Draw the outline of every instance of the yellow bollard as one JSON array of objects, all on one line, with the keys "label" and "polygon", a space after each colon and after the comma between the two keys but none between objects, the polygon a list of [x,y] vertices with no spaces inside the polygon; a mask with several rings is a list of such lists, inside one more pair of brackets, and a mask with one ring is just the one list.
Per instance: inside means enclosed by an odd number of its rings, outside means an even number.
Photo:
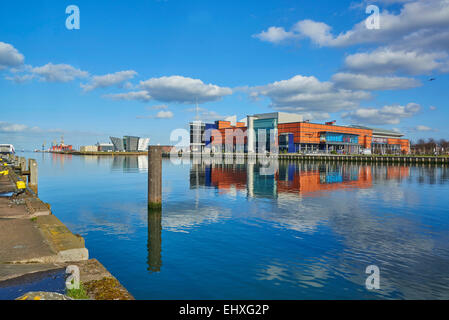
[{"label": "yellow bollard", "polygon": [[17,187],[17,189],[22,190],[26,189],[26,185],[25,182],[21,181],[17,181],[16,185]]}]

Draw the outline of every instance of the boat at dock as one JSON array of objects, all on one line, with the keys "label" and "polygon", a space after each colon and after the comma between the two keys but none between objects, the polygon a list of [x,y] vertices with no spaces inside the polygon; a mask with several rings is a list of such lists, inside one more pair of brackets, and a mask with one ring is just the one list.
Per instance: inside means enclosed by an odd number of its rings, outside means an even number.
[{"label": "boat at dock", "polygon": [[15,154],[15,149],[13,145],[11,144],[0,144],[0,154]]}]

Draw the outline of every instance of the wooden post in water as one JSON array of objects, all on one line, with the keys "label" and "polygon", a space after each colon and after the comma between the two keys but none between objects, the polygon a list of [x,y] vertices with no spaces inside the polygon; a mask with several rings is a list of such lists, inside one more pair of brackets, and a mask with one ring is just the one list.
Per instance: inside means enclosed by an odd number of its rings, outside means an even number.
[{"label": "wooden post in water", "polygon": [[26,159],[24,157],[20,157],[19,162],[19,164],[21,172],[25,172],[26,170]]},{"label": "wooden post in water", "polygon": [[35,159],[29,159],[28,163],[29,167],[29,177],[28,184],[30,188],[30,189],[34,191],[37,196],[38,192],[38,168],[37,163]]},{"label": "wooden post in water", "polygon": [[150,146],[148,152],[148,207],[152,209],[162,209],[162,147],[158,146]]}]

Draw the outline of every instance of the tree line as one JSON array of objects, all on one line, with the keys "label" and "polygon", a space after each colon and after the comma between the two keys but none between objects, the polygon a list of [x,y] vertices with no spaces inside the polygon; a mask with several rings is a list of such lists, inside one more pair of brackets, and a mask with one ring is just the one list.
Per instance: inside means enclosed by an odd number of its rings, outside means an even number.
[{"label": "tree line", "polygon": [[411,153],[418,155],[434,155],[449,154],[449,141],[444,139],[437,140],[432,138],[426,140],[420,139],[415,142],[411,142]]}]

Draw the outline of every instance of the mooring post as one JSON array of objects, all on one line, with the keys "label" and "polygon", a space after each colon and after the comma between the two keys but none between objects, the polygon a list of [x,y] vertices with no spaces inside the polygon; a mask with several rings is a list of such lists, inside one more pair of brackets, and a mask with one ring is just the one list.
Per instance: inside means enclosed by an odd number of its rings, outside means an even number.
[{"label": "mooring post", "polygon": [[26,159],[24,157],[20,157],[19,162],[19,164],[21,172],[22,173],[26,171]]},{"label": "mooring post", "polygon": [[35,159],[29,159],[28,163],[29,169],[29,178],[28,182],[30,189],[32,189],[35,193],[37,196],[38,190],[38,167],[37,163]]},{"label": "mooring post", "polygon": [[148,155],[148,207],[154,209],[160,209],[162,206],[162,147],[158,146],[149,146]]}]

